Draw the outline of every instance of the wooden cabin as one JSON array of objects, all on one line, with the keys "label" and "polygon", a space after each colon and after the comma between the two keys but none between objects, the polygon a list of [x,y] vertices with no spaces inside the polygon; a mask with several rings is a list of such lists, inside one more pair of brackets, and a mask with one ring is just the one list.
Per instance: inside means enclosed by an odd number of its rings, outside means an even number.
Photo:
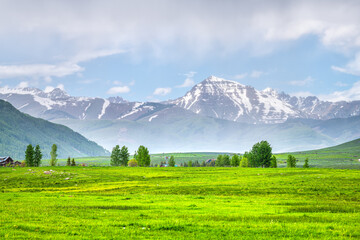
[{"label": "wooden cabin", "polygon": [[18,161],[15,161],[9,156],[5,157],[0,157],[0,167],[5,167],[10,165],[11,166],[18,165],[22,164]]}]

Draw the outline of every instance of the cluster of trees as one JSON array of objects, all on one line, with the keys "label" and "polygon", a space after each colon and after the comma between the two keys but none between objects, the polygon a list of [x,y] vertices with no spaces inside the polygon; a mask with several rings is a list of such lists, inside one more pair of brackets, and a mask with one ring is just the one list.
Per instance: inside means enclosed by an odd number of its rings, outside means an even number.
[{"label": "cluster of trees", "polygon": [[[295,158],[296,157],[292,155],[288,155],[287,162],[287,167],[290,168],[295,168],[296,166],[296,162],[299,161]],[[309,168],[309,160],[307,157],[304,162],[303,168]]]},{"label": "cluster of trees", "polygon": [[38,146],[37,144],[34,150],[34,147],[30,144],[29,144],[26,149],[25,154],[25,165],[29,167],[39,167],[41,164],[42,156],[43,156],[41,152],[39,144]]},{"label": "cluster of trees", "polygon": [[[24,165],[30,167],[39,167],[41,164],[41,162],[43,155],[42,153],[39,145],[36,145],[35,148],[30,144],[29,144],[26,149],[25,152],[25,156]],[[57,162],[57,146],[58,145],[54,144],[52,145],[52,149],[50,153],[51,157],[50,164],[51,166],[55,166]]]},{"label": "cluster of trees", "polygon": [[111,163],[110,161],[111,166],[128,166],[129,158],[130,155],[126,146],[124,146],[120,149],[119,145],[116,145],[113,149],[111,155]]},{"label": "cluster of trees", "polygon": [[70,159],[72,158],[68,157],[67,160],[66,166],[76,166],[76,163],[74,158]]},{"label": "cluster of trees", "polygon": [[150,166],[150,162],[151,162],[148,148],[144,147],[143,145],[139,146],[138,150],[136,152],[135,150],[134,158],[129,160],[130,155],[127,147],[126,146],[122,146],[121,150],[118,144],[113,149],[111,154],[111,158],[110,162],[111,166],[127,166],[134,167],[138,166],[142,167],[146,167]]},{"label": "cluster of trees", "polygon": [[[277,168],[277,159],[272,153],[272,148],[267,141],[262,141],[253,145],[252,149],[248,152],[244,152],[243,156],[236,154],[230,156],[226,154],[222,155],[218,155],[216,160],[207,162],[203,161],[200,165],[199,161],[181,163],[180,166],[185,167],[204,167],[208,166],[225,167],[254,167],[273,168]],[[149,167],[151,162],[150,157],[149,150],[141,144],[135,153],[133,159],[129,160],[130,155],[126,146],[124,146],[120,149],[119,145],[116,145],[112,151],[110,164],[113,166],[128,166],[133,167],[137,166],[144,167]],[[297,160],[293,155],[289,155],[287,161],[287,167],[294,168],[296,165]],[[168,167],[175,167],[176,164],[174,156],[170,156],[168,163]],[[303,167],[308,168],[309,166],[307,158]],[[161,166],[167,162],[161,162]],[[154,167],[158,166],[156,163]]]}]

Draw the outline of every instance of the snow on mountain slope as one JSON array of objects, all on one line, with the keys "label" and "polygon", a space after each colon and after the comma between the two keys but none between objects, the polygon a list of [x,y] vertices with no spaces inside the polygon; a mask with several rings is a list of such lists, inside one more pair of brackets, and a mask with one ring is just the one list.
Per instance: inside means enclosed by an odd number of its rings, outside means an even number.
[{"label": "snow on mountain slope", "polygon": [[64,91],[58,88],[56,88],[49,92],[44,92],[39,89],[33,88],[0,88],[0,98],[9,102],[18,109],[33,116],[43,118],[48,120],[59,119],[105,119],[122,119],[135,120],[162,109],[170,106],[158,103],[150,103],[128,102],[119,97],[113,97],[108,99],[85,97],[74,97],[70,96]]},{"label": "snow on mountain slope", "polygon": [[[63,90],[56,88],[49,92],[34,88],[14,88],[0,87],[0,98],[9,102],[18,109],[33,116],[49,120],[58,119],[89,119],[100,120],[105,119],[109,120],[122,119],[135,121],[153,116],[161,112],[160,116],[153,120],[157,121],[165,114],[171,114],[173,120],[177,114],[183,118],[186,111],[204,116],[228,120],[255,124],[262,123],[280,123],[292,118],[301,118],[325,120],[335,118],[344,118],[360,115],[360,101],[344,102],[328,102],[319,100],[316,96],[302,97],[294,97],[282,92],[280,93],[270,88],[259,91],[250,86],[246,86],[237,82],[211,76],[195,86],[181,98],[161,103],[143,102],[129,102],[118,96],[106,99],[90,97],[74,97],[69,95]],[[166,109],[171,109],[171,111],[162,111]]]},{"label": "snow on mountain slope", "polygon": [[202,115],[234,121],[253,123],[280,123],[285,121],[290,118],[304,118],[325,120],[335,118],[345,118],[360,115],[360,101],[344,102],[334,102],[320,101],[316,96],[302,97],[291,96],[282,92],[280,93],[270,88],[259,91],[250,86],[246,86],[234,81],[211,76],[193,87],[185,96],[168,102]]},{"label": "snow on mountain slope", "polygon": [[299,117],[303,115],[295,108],[289,104],[277,98],[277,96],[267,90],[265,91],[258,91],[252,87],[243,85],[237,82],[211,76],[195,86],[183,97],[170,102],[181,107],[202,115],[229,120],[254,123],[272,123],[283,122],[288,118]]}]

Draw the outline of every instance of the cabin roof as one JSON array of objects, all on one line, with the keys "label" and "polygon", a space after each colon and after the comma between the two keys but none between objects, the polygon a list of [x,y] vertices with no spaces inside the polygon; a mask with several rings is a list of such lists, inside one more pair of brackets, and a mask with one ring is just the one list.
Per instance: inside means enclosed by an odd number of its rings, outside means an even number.
[{"label": "cabin roof", "polygon": [[0,157],[0,162],[4,162],[5,161],[9,158],[11,157],[7,156],[5,157]]}]

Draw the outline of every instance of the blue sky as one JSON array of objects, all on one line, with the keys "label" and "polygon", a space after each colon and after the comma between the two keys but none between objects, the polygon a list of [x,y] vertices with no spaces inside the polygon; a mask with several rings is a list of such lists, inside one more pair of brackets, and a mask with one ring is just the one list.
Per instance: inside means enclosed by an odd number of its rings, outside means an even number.
[{"label": "blue sky", "polygon": [[360,100],[360,14],[360,1],[248,1],[151,1],[0,1],[0,86],[21,87],[29,86],[49,90],[54,87],[64,88],[69,94],[77,96],[97,96],[102,97],[119,96],[132,101],[157,101],[171,99],[182,96],[195,84],[212,75],[232,80],[261,89],[269,87],[298,96],[316,95],[325,100],[335,101],[342,100]]}]

